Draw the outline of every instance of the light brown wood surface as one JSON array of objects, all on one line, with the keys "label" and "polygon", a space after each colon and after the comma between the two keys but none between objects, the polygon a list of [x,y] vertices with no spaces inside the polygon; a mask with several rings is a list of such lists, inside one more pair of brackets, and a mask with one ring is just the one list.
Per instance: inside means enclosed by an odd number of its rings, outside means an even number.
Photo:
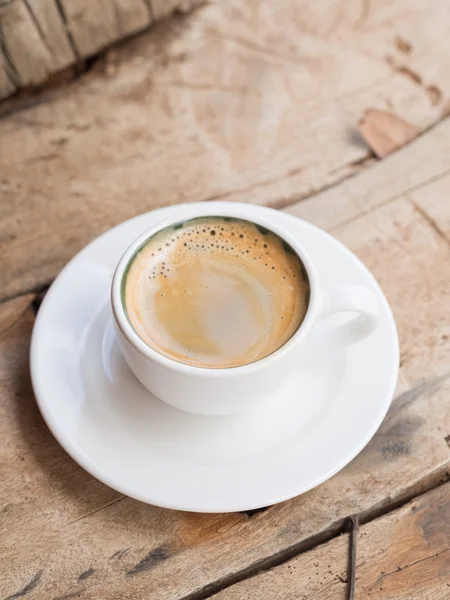
[{"label": "light brown wood surface", "polygon": [[[450,119],[441,120],[447,96],[448,38],[444,34],[450,24],[447,3],[395,2],[279,2],[276,25],[273,5],[251,0],[208,5],[186,18],[160,26],[116,52],[84,78],[40,99],[40,104],[0,120],[0,279],[0,599],[199,600],[225,588],[224,598],[306,598],[313,600],[344,597],[345,586],[335,575],[345,578],[348,536],[337,537],[347,516],[357,513],[368,523],[362,528],[358,572],[358,598],[445,599],[445,573],[450,571],[448,552],[448,485],[440,485],[450,474],[450,318]],[[63,264],[92,237],[125,218],[163,204],[214,198],[259,202],[283,208],[330,231],[362,259],[381,283],[396,317],[401,345],[401,368],[396,398],[379,432],[355,460],[332,479],[303,496],[254,514],[202,515],[163,510],[126,498],[95,480],[72,461],[52,438],[37,409],[29,380],[28,349],[41,286],[51,281]],[[420,128],[422,134],[397,152],[377,162],[355,133],[362,114],[369,107],[389,108]],[[404,62],[421,80],[394,69],[386,54]],[[417,517],[410,507],[391,512],[401,503],[419,495]],[[442,93],[438,104],[427,88],[436,84]],[[248,577],[272,566],[268,574]],[[385,577],[393,568],[411,566]],[[401,562],[388,566],[395,555]]]},{"label": "light brown wood surface", "polygon": [[[447,600],[450,595],[450,484],[447,483],[417,498],[402,508],[363,526],[359,532],[356,589],[355,600],[407,600],[431,598],[435,600]],[[348,534],[339,537],[278,567],[239,584],[214,596],[214,600],[308,600],[312,598],[323,600],[346,600],[348,596],[348,552],[349,538]]]}]

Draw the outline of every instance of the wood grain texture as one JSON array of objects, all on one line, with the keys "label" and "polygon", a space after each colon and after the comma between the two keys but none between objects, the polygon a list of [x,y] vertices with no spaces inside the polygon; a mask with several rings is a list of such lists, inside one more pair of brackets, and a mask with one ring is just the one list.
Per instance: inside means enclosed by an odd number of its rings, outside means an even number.
[{"label": "wood grain texture", "polygon": [[[3,61],[8,61],[13,72],[18,86],[25,87],[38,84],[48,78],[52,73],[62,69],[72,63],[75,57],[66,36],[63,32],[63,23],[54,1],[44,2],[40,0],[16,0],[0,7],[0,35],[2,40],[1,47],[3,51]],[[0,91],[2,97],[6,96],[7,91],[3,87]]]},{"label": "wood grain texture", "polygon": [[12,94],[16,91],[16,86],[13,79],[10,66],[6,59],[6,58],[0,47],[0,100]]},{"label": "wood grain texture", "polygon": [[[450,595],[450,484],[446,483],[438,488],[415,499],[404,507],[362,527],[359,534],[355,599],[404,600],[427,598],[434,600],[447,600]],[[346,600],[348,596],[348,535],[343,535],[278,567],[232,587],[214,596],[214,600],[315,600]]]},{"label": "wood grain texture", "polygon": [[[203,7],[186,17],[161,25],[114,53],[113,64],[100,64],[88,76],[52,95],[43,104],[0,121],[0,173],[3,217],[0,226],[0,251],[8,258],[0,276],[0,295],[7,298],[50,281],[73,254],[99,233],[122,220],[155,207],[180,202],[223,199],[284,206],[343,179],[370,165],[370,153],[357,132],[357,123],[367,108],[390,109],[422,130],[440,118],[450,91],[450,4],[439,0],[431,8],[420,0],[381,1],[361,19],[361,3],[333,0],[317,3],[282,0],[276,3],[231,0]],[[419,179],[434,166],[421,163],[406,176]],[[433,84],[441,89],[441,102],[432,103],[425,88]],[[420,84],[399,69],[402,64],[420,75]],[[397,36],[409,42],[412,50],[407,54],[398,48]],[[435,157],[441,166],[448,158],[448,154]],[[114,20],[105,13],[105,23]],[[94,12],[95,1],[88,6]]]},{"label": "wood grain texture", "polygon": [[[57,0],[23,0],[44,43],[52,57],[51,71],[56,72],[63,69],[73,63],[77,57],[69,37],[68,38],[66,27],[58,6]],[[27,50],[23,49],[23,52],[29,52],[29,46]],[[25,37],[24,44],[28,43]]]},{"label": "wood grain texture", "polygon": [[[3,526],[0,572],[8,574],[0,586],[0,596],[11,596],[33,582],[29,598],[57,598],[71,593],[95,600],[103,595],[109,599],[174,600],[227,584],[287,556],[338,531],[344,518],[354,513],[370,516],[439,482],[450,469],[450,451],[446,439],[450,434],[450,407],[447,400],[450,389],[449,358],[450,246],[428,220],[427,186],[423,186],[421,211],[397,186],[398,197],[351,220],[353,205],[349,204],[349,221],[335,227],[334,234],[358,254],[379,280],[393,308],[400,333],[402,362],[397,397],[379,432],[359,456],[335,477],[307,494],[254,515],[195,515],[163,510],[118,496],[81,471],[56,444],[38,415],[27,378],[26,352],[33,319],[29,295],[1,305],[0,378],[6,390],[1,392],[1,478],[6,482],[1,491]],[[438,190],[436,180],[430,183],[435,203],[440,202],[439,223],[449,212],[449,181]],[[356,176],[355,181],[373,171],[373,187],[383,175],[377,166]],[[389,160],[381,164],[391,170]]]},{"label": "wood grain texture", "polygon": [[78,55],[82,57],[90,56],[114,41],[148,26],[151,20],[151,16],[144,0],[59,0],[63,12],[67,28],[71,35]]},{"label": "wood grain texture", "polygon": [[420,187],[413,189],[408,195],[410,200],[434,229],[439,236],[450,244],[450,213],[443,199],[450,185],[450,173],[442,177],[438,178],[424,188]]}]

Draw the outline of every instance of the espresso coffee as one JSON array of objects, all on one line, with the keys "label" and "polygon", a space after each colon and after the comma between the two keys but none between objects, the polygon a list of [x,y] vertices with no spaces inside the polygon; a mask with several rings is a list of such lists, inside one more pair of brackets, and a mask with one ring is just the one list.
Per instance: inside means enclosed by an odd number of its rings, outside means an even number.
[{"label": "espresso coffee", "polygon": [[194,219],[162,230],[149,239],[134,256],[124,277],[123,299],[127,316],[136,333],[151,347],[163,355],[177,361],[198,367],[217,368],[235,367],[254,362],[276,351],[297,331],[305,316],[309,299],[309,283],[305,268],[296,253],[277,235],[248,221],[223,217],[208,217]]}]

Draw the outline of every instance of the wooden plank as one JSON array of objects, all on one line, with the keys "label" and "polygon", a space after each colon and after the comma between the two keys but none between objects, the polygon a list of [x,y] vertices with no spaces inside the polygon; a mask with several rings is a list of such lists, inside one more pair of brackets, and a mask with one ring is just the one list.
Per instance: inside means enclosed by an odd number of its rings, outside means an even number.
[{"label": "wooden plank", "polygon": [[[7,578],[0,586],[1,595],[8,597],[39,577],[32,597],[54,598],[82,592],[84,598],[97,599],[100,594],[112,599],[174,600],[184,598],[206,587],[210,592],[293,552],[338,530],[344,517],[357,512],[369,516],[437,483],[450,467],[450,454],[446,438],[450,435],[449,372],[450,347],[447,315],[450,302],[450,246],[408,198],[401,197],[337,228],[335,234],[365,261],[382,284],[396,315],[401,343],[402,360],[398,396],[379,432],[362,453],[338,475],[309,493],[255,515],[195,515],[162,510],[126,498],[115,502],[117,497],[86,475],[85,487],[81,470],[73,488],[59,484],[60,479],[67,482],[78,469],[57,446],[36,414],[20,427],[16,406],[32,406],[30,384],[23,386],[26,354],[32,318],[29,312],[24,313],[25,324],[17,318],[28,301],[17,299],[3,305],[0,314],[2,325],[1,356],[7,356],[0,368],[0,378],[9,382],[0,398],[6,414],[0,420],[1,434],[2,504],[8,506],[0,565]],[[440,202],[450,211],[447,188],[441,190]]]},{"label": "wooden plank", "polygon": [[[0,225],[0,252],[8,258],[0,276],[0,293],[6,298],[51,280],[67,260],[88,241],[112,225],[145,210],[172,203],[220,198],[281,206],[297,200],[361,170],[370,163],[368,152],[355,130],[366,108],[389,108],[422,130],[440,118],[450,91],[448,74],[450,51],[450,3],[438,0],[431,9],[420,0],[398,0],[393,8],[390,0],[382,0],[361,20],[354,2],[345,7],[339,0],[317,3],[280,0],[275,11],[272,3],[233,0],[208,5],[190,15],[187,22],[168,23],[115,53],[113,77],[108,76],[108,65],[52,96],[49,101],[0,122],[0,175],[3,182],[2,203],[4,216]],[[422,182],[435,167],[426,160],[415,164],[407,176]],[[431,102],[426,88],[434,84],[441,92],[440,103]],[[448,151],[436,157],[437,165],[448,169]],[[411,45],[410,53],[400,50],[397,41],[399,35]],[[89,2],[86,15],[97,14],[97,2]],[[104,13],[105,28],[115,21],[112,14]],[[72,7],[69,20],[74,33],[76,15]],[[398,64],[421,76],[413,80]],[[430,137],[439,145],[441,134],[448,141],[447,132]],[[395,187],[395,173],[391,173],[388,186]]]},{"label": "wooden plank", "polygon": [[[398,600],[428,598],[435,600],[448,600],[450,593],[450,484],[446,483],[432,491],[415,499],[404,507],[362,527],[359,535],[356,571],[356,599]],[[214,600],[335,600],[346,600],[348,596],[348,534],[335,539],[280,566],[236,585],[214,596]]]},{"label": "wooden plank", "polygon": [[18,85],[25,87],[38,84],[45,80],[54,72],[62,69],[72,63],[75,57],[63,29],[63,24],[54,0],[47,2],[40,0],[17,0],[0,6],[0,36],[2,40],[2,44],[14,69]]},{"label": "wooden plank", "polygon": [[91,55],[120,38],[145,28],[150,24],[151,18],[145,0],[60,0],[67,27],[70,32],[78,54],[83,57]]}]

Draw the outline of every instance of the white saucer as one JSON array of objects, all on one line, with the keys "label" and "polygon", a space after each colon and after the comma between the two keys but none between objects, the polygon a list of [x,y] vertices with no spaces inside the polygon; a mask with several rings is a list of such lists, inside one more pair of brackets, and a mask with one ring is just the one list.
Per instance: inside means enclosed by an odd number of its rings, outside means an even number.
[{"label": "white saucer", "polygon": [[203,417],[180,412],[166,405],[147,392],[134,377],[124,361],[116,344],[109,301],[109,289],[114,268],[125,249],[139,234],[164,218],[188,218],[195,213],[195,204],[164,208],[142,215],[115,227],[92,242],[65,267],[48,292],[38,314],[31,345],[31,371],[34,390],[41,411],[49,427],[64,449],[87,471],[116,490],[142,501],[169,508],[202,512],[243,511],[270,505],[298,495],[323,482],[341,469],[360,452],[377,430],[389,408],[397,379],[399,356],[396,328],[389,306],[376,281],[361,262],[339,242],[318,228],[284,213],[255,206],[256,211],[285,226],[300,239],[320,273],[324,273],[330,285],[344,282],[368,285],[380,297],[381,321],[376,332],[367,340],[347,349],[330,349],[319,328],[313,331],[308,349],[291,379],[277,395],[257,410],[227,417]]}]

